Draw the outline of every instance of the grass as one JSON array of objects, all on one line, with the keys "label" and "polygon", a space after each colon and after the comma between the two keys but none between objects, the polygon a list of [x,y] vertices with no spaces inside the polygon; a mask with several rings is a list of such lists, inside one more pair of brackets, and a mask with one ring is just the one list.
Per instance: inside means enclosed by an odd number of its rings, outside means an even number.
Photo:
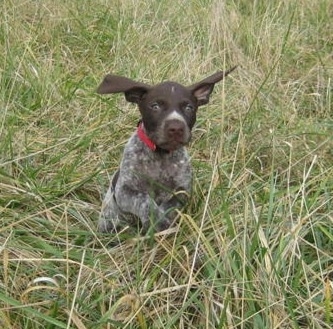
[{"label": "grass", "polygon": [[[331,328],[333,324],[333,114],[332,103],[333,43],[331,27],[332,1],[257,1],[177,0],[170,7],[170,1],[90,0],[56,1],[6,0],[1,2],[0,47],[0,260],[0,328],[56,328]],[[138,121],[138,110],[119,96],[101,97],[94,91],[106,73],[113,72],[149,83],[169,79],[190,84],[216,71],[239,64],[238,70],[216,87],[209,105],[200,109],[190,151],[195,172],[193,197],[176,230],[150,237],[98,234],[95,229],[102,197],[108,185],[109,175],[117,168],[124,144]]]}]

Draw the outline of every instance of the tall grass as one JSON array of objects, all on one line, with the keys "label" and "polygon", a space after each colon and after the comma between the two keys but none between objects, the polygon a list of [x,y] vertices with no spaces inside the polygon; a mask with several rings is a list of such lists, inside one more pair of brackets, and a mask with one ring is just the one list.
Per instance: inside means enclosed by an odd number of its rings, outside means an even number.
[{"label": "tall grass", "polygon": [[[333,71],[332,2],[328,0],[272,1],[165,0],[131,1],[86,0],[58,1],[6,0],[1,2],[0,63],[0,328],[95,328],[331,328],[333,324],[333,144],[332,75]],[[102,97],[94,92],[104,74],[112,72],[150,83],[168,79],[190,84],[216,71],[239,64],[238,69],[216,88],[209,105],[200,109],[190,150],[195,173],[193,195],[176,228],[150,237],[129,234],[107,235],[96,233],[96,222],[102,198],[108,185],[109,176],[118,166],[124,144],[136,125],[139,115],[135,107],[126,103],[122,96]]]}]

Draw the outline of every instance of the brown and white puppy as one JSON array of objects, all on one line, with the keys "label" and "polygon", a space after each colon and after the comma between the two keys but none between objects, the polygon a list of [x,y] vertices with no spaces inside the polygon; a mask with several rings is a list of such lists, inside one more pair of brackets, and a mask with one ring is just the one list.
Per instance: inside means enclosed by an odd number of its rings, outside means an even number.
[{"label": "brown and white puppy", "polygon": [[139,223],[145,233],[152,226],[157,232],[166,229],[173,223],[177,215],[177,210],[182,208],[186,204],[191,188],[192,179],[190,160],[185,147],[191,139],[191,132],[196,120],[196,114],[198,107],[208,103],[215,84],[235,69],[235,67],[225,72],[220,71],[199,82],[187,87],[175,82],[165,82],[152,86],[123,77],[108,74],[96,91],[101,94],[124,93],[127,101],[138,104],[141,115],[140,123],[125,147],[122,160],[119,169],[114,175],[103,202],[98,227],[100,232],[115,232],[125,225],[131,225],[135,226]]}]

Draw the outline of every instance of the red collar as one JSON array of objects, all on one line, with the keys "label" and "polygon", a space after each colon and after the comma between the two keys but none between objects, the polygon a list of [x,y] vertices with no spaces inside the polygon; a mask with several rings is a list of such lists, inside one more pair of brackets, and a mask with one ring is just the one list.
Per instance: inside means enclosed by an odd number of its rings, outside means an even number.
[{"label": "red collar", "polygon": [[140,122],[137,128],[137,134],[141,141],[153,151],[156,151],[157,146],[156,145],[146,134],[143,128],[143,124],[144,123]]}]

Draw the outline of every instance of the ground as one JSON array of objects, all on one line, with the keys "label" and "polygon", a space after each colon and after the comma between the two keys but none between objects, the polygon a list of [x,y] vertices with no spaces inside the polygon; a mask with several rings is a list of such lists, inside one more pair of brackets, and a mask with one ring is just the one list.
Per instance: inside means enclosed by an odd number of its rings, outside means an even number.
[{"label": "ground", "polygon": [[[5,0],[1,2],[0,57],[0,327],[8,329],[93,328],[331,328],[333,321],[333,111],[332,107],[333,43],[332,25],[333,5],[329,0],[272,1],[166,0],[131,1],[83,0]],[[214,89],[210,104],[200,108],[189,151],[194,167],[194,188],[190,204],[183,212],[177,227],[161,234],[142,237],[136,234],[124,232],[118,235],[98,234],[96,230],[99,209],[111,175],[118,166],[124,144],[135,128],[139,115],[137,108],[120,96],[99,96],[95,91],[105,74],[113,73],[148,83],[172,80],[189,85],[219,70],[227,69],[235,65],[239,67]]]}]

